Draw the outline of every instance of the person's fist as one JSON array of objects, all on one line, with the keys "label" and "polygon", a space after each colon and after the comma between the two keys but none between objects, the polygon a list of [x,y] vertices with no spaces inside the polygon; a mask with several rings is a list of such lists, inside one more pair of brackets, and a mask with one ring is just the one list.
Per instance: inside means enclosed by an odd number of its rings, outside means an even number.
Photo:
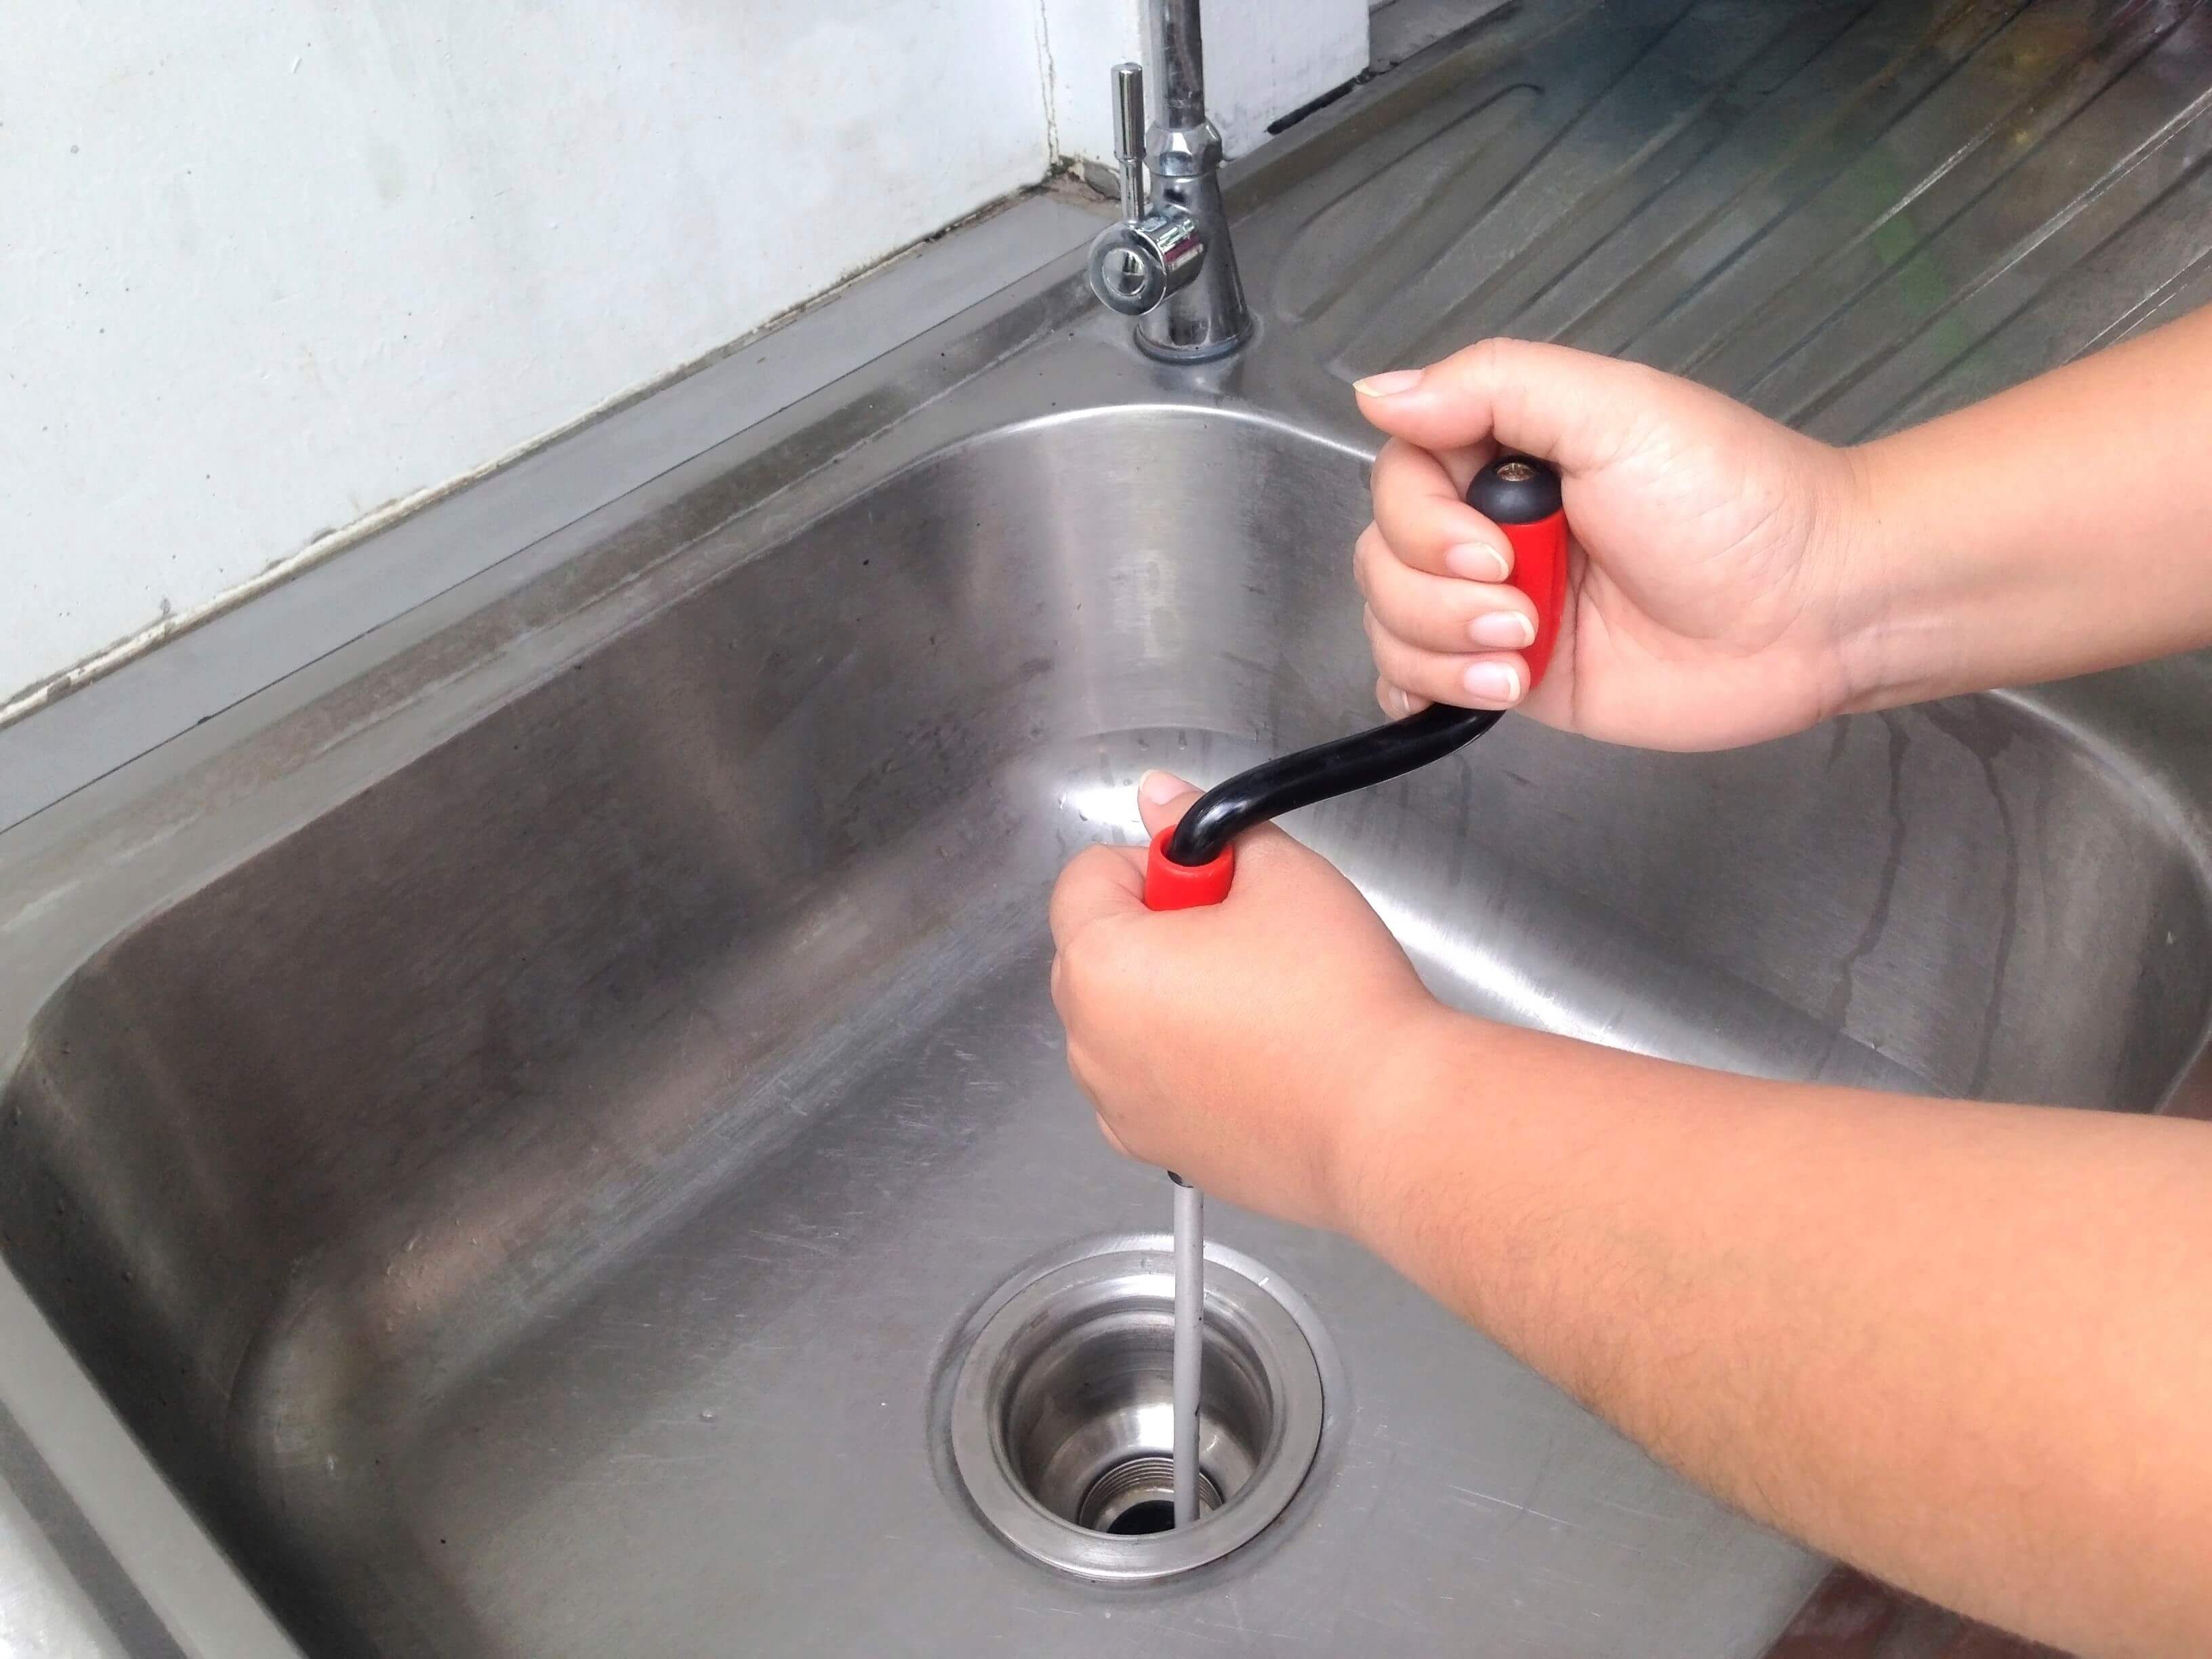
[{"label": "person's fist", "polygon": [[[1517,707],[1547,723],[1611,742],[1681,750],[1728,747],[1796,732],[1851,705],[1844,641],[1881,585],[1865,569],[1866,519],[1853,456],[1793,432],[1714,391],[1645,367],[1553,345],[1492,339],[1419,370],[1379,374],[1357,383],[1362,413],[1389,435],[1372,471],[1374,521],[1356,543],[1355,563],[1385,712],[1401,716],[1436,701],[1479,709]],[[1560,471],[1571,544],[1568,599],[1550,670],[1532,694],[1522,648],[1535,637],[1534,607],[1506,579],[1512,551],[1502,532],[1462,499],[1474,476],[1501,447],[1543,458]]]},{"label": "person's fist", "polygon": [[[1395,1043],[1437,1006],[1376,915],[1339,871],[1269,825],[1238,838],[1235,882],[1225,902],[1211,908],[1153,914],[1143,906],[1144,848],[1095,846],[1064,870],[1052,897],[1052,995],[1066,1028],[1069,1064],[1111,1141],[1129,1156],[1175,1171],[1223,1198],[1307,1224],[1346,1230],[1357,1138]],[[1148,833],[1175,823],[1197,794],[1180,780],[1152,772],[1140,784],[1140,805]]]}]

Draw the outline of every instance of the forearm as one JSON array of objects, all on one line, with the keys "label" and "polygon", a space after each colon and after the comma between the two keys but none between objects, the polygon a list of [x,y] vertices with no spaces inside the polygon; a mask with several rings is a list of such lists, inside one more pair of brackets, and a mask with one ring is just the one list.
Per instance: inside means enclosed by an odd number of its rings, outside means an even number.
[{"label": "forearm", "polygon": [[2212,1647],[2212,1579],[2201,1563],[2212,1509],[2212,1129],[2177,1121],[1945,1102],[1771,1084],[1699,1071],[1454,1016],[1439,1016],[1399,1057],[1345,1157],[1351,1230],[1405,1272],[1699,1483],[1816,1545],[1932,1597],[2088,1653],[2196,1654]]},{"label": "forearm", "polygon": [[1858,482],[1853,614],[1844,620],[1857,708],[1880,707],[1953,693],[2054,678],[2203,646],[2212,637],[2212,313],[2207,309],[1939,420],[1850,451]]}]

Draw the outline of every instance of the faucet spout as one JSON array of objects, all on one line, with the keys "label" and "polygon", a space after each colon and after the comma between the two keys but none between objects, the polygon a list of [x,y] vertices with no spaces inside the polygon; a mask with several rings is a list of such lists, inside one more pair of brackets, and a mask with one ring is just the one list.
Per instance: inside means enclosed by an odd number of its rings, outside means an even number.
[{"label": "faucet spout", "polygon": [[1163,125],[1171,128],[1197,126],[1206,124],[1200,0],[1157,0],[1151,9],[1152,54],[1161,77]]}]

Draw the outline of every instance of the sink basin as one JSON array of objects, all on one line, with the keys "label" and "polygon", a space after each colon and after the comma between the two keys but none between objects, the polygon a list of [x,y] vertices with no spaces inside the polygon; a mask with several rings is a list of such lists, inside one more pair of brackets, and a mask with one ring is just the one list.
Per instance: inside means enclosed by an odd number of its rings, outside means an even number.
[{"label": "sink basin", "polygon": [[[1144,406],[1006,426],[908,465],[301,825],[98,951],[41,1012],[5,1096],[9,1251],[143,1438],[317,1652],[482,1654],[684,1650],[700,1631],[776,1632],[770,1650],[951,1651],[1034,1626],[1057,1651],[1203,1651],[1235,1620],[1260,1647],[1308,1630],[1344,1644],[1383,1605],[1401,1628],[1538,1633],[1571,1618],[1583,1653],[1753,1652],[1807,1594],[1819,1564],[1679,1483],[1346,1244],[1224,1212],[1217,1230],[1302,1289],[1352,1365],[1342,1450],[1314,1476],[1310,1515],[1199,1589],[1076,1621],[1099,1595],[1008,1558],[947,1490],[925,1405],[951,1331],[1017,1262],[1079,1233],[1161,1222],[1164,1183],[1109,1153],[1066,1074],[1044,984],[1043,896],[1056,868],[1086,840],[1131,834],[1133,779],[1153,763],[1207,776],[1366,718],[1368,671],[1344,553],[1364,514],[1358,459],[1267,421]],[[2108,766],[2033,713],[1988,699],[1866,720],[1731,756],[1637,756],[1510,720],[1460,761],[1308,817],[1301,833],[1358,874],[1444,995],[1500,1016],[1768,1073],[2149,1106],[2184,1067],[2204,1017],[2205,915],[2191,865]]]},{"label": "sink basin", "polygon": [[[1313,1468],[1282,1521],[1227,1559],[1164,1587],[1103,1587],[1050,1571],[1006,1548],[963,1501],[934,1412],[961,1332],[1010,1273],[1082,1237],[1164,1226],[1165,1183],[1109,1152],[1066,1074],[1045,985],[1044,894],[1076,848],[1136,833],[1132,785],[1152,764],[1200,779],[1375,719],[1347,550],[1364,517],[1364,445],[1342,396],[1350,276],[1314,263],[1282,284],[1251,352],[1189,380],[1145,363],[1060,270],[606,510],[539,580],[348,659],[327,691],[210,734],[208,755],[87,803],[0,884],[0,1011],[21,1042],[0,1096],[0,1250],[138,1440],[307,1653],[319,1656],[1254,1651],[1696,1656],[1765,1654],[1827,1564],[1698,1494],[1351,1245],[1216,1206],[1216,1236],[1294,1290],[1342,1359]],[[2174,1098],[2203,1044],[2212,957],[2202,841],[2205,670],[2185,662],[2061,688],[1908,709],[1723,756],[1651,756],[1576,741],[1520,719],[1430,771],[1291,822],[1358,878],[1442,996],[1494,1016],[1737,1070],[1963,1095],[2154,1109]],[[1364,102],[1246,190],[1253,268],[1361,226],[1346,179],[1405,176],[1426,107],[1434,173],[1464,187],[1513,59],[1486,36]],[[1610,326],[1650,298],[1649,270],[1587,315]],[[1835,391],[1808,346],[1775,386]],[[1473,332],[1480,285],[1436,312]],[[1922,407],[1924,374],[1884,407]]]}]

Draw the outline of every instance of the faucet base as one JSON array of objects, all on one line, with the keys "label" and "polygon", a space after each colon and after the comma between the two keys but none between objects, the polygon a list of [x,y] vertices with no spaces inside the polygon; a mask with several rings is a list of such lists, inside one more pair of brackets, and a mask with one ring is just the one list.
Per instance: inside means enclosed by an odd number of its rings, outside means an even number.
[{"label": "faucet base", "polygon": [[1143,320],[1132,331],[1132,337],[1138,349],[1149,358],[1165,363],[1187,364],[1207,362],[1231,355],[1249,342],[1256,331],[1249,322],[1236,335],[1194,344],[1183,344],[1152,339]]},{"label": "faucet base", "polygon": [[[1140,349],[1157,360],[1182,363],[1206,361],[1237,349],[1251,337],[1255,319],[1246,302],[1218,177],[1210,164],[1194,173],[1171,169],[1188,158],[1169,148],[1160,155],[1161,168],[1155,175],[1155,209],[1180,210],[1195,226],[1203,252],[1194,274],[1138,319],[1137,340]],[[1209,161],[1218,154],[1218,141],[1209,125],[1200,131],[1206,143],[1198,158]]]}]

